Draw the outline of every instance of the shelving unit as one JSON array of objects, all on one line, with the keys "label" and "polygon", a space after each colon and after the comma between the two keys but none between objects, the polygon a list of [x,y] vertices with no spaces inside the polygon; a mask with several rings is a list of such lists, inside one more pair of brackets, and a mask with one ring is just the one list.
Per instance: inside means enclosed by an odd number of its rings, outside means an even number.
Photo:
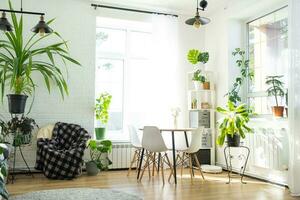
[{"label": "shelving unit", "polygon": [[210,89],[203,89],[200,82],[196,83],[200,85],[195,85],[193,79],[192,81],[194,72],[190,72],[187,76],[188,84],[188,99],[187,97],[188,104],[189,128],[196,128],[200,126],[204,126],[205,130],[202,136],[202,147],[197,155],[200,160],[201,164],[205,164],[214,165],[215,163],[215,95],[214,84],[213,73],[209,71],[202,71],[202,72],[206,78],[207,76],[210,83]]}]

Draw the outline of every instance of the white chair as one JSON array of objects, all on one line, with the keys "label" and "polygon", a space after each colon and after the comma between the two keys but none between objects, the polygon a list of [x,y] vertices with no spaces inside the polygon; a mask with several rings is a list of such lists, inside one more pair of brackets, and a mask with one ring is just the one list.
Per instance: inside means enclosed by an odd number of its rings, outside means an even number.
[{"label": "white chair", "polygon": [[138,135],[137,131],[135,127],[131,125],[128,126],[129,132],[130,142],[133,148],[135,149],[133,158],[131,162],[130,166],[128,170],[127,176],[129,176],[133,165],[135,162],[137,167],[140,159],[140,155],[142,148],[142,146],[139,138]]},{"label": "white chair", "polygon": [[[164,164],[166,164],[170,167],[171,171],[172,174],[173,172],[172,166],[168,157],[167,152],[169,150],[165,144],[164,140],[160,131],[157,127],[151,126],[145,126],[143,130],[142,147],[146,150],[148,151],[145,166],[144,164],[143,169],[139,180],[141,181],[142,178],[146,168],[153,164],[154,167],[156,164],[155,154],[158,153],[160,158],[160,164],[162,176],[163,184],[165,183],[164,176]],[[149,177],[150,175],[150,170],[149,172]]]},{"label": "white chair", "polygon": [[[199,169],[201,175],[203,179],[204,180],[205,180],[201,167],[200,163],[196,154],[200,149],[201,147],[201,136],[204,130],[204,127],[200,127],[195,130],[192,131],[191,143],[187,149],[182,149],[176,150],[181,153],[182,153],[182,155],[181,157],[178,153],[176,160],[177,165],[181,165],[181,175],[182,177],[183,169],[184,165],[187,160],[189,164],[189,169],[192,182],[193,180],[193,164],[192,166],[193,159],[195,160],[196,164]],[[171,173],[169,177],[169,181],[171,179],[172,173]]]}]

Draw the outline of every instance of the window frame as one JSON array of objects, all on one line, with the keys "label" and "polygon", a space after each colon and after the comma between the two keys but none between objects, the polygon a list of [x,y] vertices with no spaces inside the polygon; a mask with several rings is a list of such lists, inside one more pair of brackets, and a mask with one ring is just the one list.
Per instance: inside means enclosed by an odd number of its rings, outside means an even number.
[{"label": "window frame", "polygon": [[[249,28],[249,24],[260,19],[275,13],[288,7],[288,5],[285,5],[272,11],[255,18],[247,20],[245,23],[246,27],[246,54],[248,61],[250,58],[250,49],[249,51],[250,45],[250,39]],[[261,97],[268,97],[267,93],[266,91],[262,91],[250,92],[250,89],[251,81],[248,77],[245,85],[246,91],[246,95],[243,96],[246,98],[246,102],[248,106],[252,106],[250,104],[250,98]],[[259,114],[257,116],[260,118],[270,118],[272,115],[272,113],[266,114],[257,113]]]}]

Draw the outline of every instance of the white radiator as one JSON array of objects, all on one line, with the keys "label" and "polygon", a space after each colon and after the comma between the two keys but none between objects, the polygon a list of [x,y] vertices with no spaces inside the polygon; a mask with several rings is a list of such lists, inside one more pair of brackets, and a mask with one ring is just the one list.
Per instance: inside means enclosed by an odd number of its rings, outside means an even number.
[{"label": "white radiator", "polygon": [[131,145],[130,143],[114,143],[112,148],[112,152],[109,156],[113,164],[108,168],[113,169],[124,169],[129,168],[131,160],[132,159],[134,154],[134,150]]},{"label": "white radiator", "polygon": [[287,170],[288,166],[288,158],[289,154],[288,149],[289,149],[288,140],[287,129],[257,128],[254,134],[249,136],[247,140],[247,145],[251,150],[252,165],[259,167],[276,170]]}]

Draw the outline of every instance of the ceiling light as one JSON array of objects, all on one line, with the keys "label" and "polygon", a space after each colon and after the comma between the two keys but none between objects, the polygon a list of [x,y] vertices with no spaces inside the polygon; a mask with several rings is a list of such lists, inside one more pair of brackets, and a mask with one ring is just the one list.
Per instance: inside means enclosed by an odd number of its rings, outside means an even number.
[{"label": "ceiling light", "polygon": [[191,25],[195,27],[195,28],[199,28],[203,25],[205,25],[209,23],[210,21],[210,19],[204,17],[200,17],[199,10],[200,10],[204,11],[208,4],[206,0],[202,0],[200,3],[200,8],[198,7],[199,3],[198,0],[197,1],[196,16],[193,18],[188,19],[185,23],[188,25]]},{"label": "ceiling light", "polygon": [[12,26],[9,22],[6,17],[6,13],[4,12],[3,11],[2,16],[0,19],[0,30],[5,31],[10,31],[14,30],[12,28]]},{"label": "ceiling light", "polygon": [[36,33],[40,33],[41,36],[44,36],[46,32],[47,33],[52,33],[53,31],[47,24],[44,20],[44,17],[45,16],[41,15],[40,20],[36,26],[31,29],[31,31]]}]

